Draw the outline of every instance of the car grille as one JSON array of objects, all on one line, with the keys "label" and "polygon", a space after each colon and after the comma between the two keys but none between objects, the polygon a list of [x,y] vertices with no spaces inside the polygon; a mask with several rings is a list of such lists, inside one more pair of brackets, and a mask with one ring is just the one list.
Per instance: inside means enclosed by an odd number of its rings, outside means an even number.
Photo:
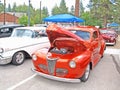
[{"label": "car grille", "polygon": [[62,77],[66,75],[68,72],[68,70],[61,68],[57,68],[56,71],[56,76],[62,76]]},{"label": "car grille", "polygon": [[109,40],[105,40],[105,42],[111,42]]},{"label": "car grille", "polygon": [[48,58],[47,56],[47,59],[48,71],[50,75],[54,75],[55,68],[56,62],[58,59],[59,58]]},{"label": "car grille", "polygon": [[[50,65],[49,70],[47,66],[43,64],[39,64],[38,66],[40,67],[43,72],[48,73],[46,72],[50,73],[52,76],[54,73],[55,67],[51,67]],[[66,75],[67,73],[68,75],[68,70],[63,68],[56,68],[56,72],[55,70],[56,76],[61,76],[62,77]],[[50,61],[50,63],[51,63],[51,62]],[[49,71],[50,72],[48,72],[48,71]]]},{"label": "car grille", "polygon": [[42,71],[46,72],[47,70],[47,66],[43,64],[39,64],[39,66],[42,70]]}]

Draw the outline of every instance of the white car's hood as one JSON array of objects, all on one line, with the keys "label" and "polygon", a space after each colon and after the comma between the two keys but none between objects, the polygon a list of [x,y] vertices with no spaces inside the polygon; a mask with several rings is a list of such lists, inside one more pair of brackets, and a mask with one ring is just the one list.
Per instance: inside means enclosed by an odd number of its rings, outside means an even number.
[{"label": "white car's hood", "polygon": [[27,37],[23,38],[11,37],[7,37],[9,38],[1,38],[0,41],[0,48],[9,48],[10,49],[24,47],[26,46],[38,44],[44,42],[49,42],[49,41],[47,37],[37,38],[32,38],[34,39],[30,38],[25,38]]}]

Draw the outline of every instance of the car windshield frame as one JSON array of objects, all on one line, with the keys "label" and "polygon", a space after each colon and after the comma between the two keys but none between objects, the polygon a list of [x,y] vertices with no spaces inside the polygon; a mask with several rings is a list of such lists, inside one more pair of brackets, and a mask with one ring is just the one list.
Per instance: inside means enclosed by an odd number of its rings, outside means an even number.
[{"label": "car windshield frame", "polygon": [[78,30],[72,30],[70,31],[84,40],[89,40],[90,38],[90,32],[86,31]]}]

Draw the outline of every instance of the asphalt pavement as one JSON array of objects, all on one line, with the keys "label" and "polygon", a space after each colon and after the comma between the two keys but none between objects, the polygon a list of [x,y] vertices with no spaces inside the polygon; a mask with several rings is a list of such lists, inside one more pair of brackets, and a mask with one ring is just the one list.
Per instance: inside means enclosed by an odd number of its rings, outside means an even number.
[{"label": "asphalt pavement", "polygon": [[117,63],[119,67],[120,65],[120,60],[119,55],[115,54],[111,54],[105,53],[104,56],[91,72],[88,81],[84,83],[83,82],[77,83],[70,83],[60,82],[52,80],[47,79],[40,76],[31,71],[32,66],[33,67],[31,59],[26,60],[23,64],[19,66],[15,66],[11,64],[6,65],[4,66],[0,66],[0,90],[118,90],[120,85],[120,74],[117,67],[115,61],[114,63],[114,59]]}]

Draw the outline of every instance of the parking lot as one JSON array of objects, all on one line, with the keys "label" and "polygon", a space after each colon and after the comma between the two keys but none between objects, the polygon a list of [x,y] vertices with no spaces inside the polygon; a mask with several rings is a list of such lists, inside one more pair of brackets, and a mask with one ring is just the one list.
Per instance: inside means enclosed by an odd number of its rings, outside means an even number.
[{"label": "parking lot", "polygon": [[[100,61],[97,65],[91,72],[90,76],[87,82],[83,83],[84,82],[76,83],[67,83],[50,80],[47,79],[35,74],[31,69],[33,67],[31,59],[26,60],[25,63],[19,66],[15,66],[11,64],[6,65],[4,66],[0,66],[0,90],[118,90],[120,83],[120,72],[118,70],[120,69],[116,64],[113,59],[113,58],[109,53],[108,55],[107,51],[106,51],[103,58]],[[117,54],[113,54],[118,65],[119,64],[120,66],[119,60],[120,60],[118,55]]]}]

